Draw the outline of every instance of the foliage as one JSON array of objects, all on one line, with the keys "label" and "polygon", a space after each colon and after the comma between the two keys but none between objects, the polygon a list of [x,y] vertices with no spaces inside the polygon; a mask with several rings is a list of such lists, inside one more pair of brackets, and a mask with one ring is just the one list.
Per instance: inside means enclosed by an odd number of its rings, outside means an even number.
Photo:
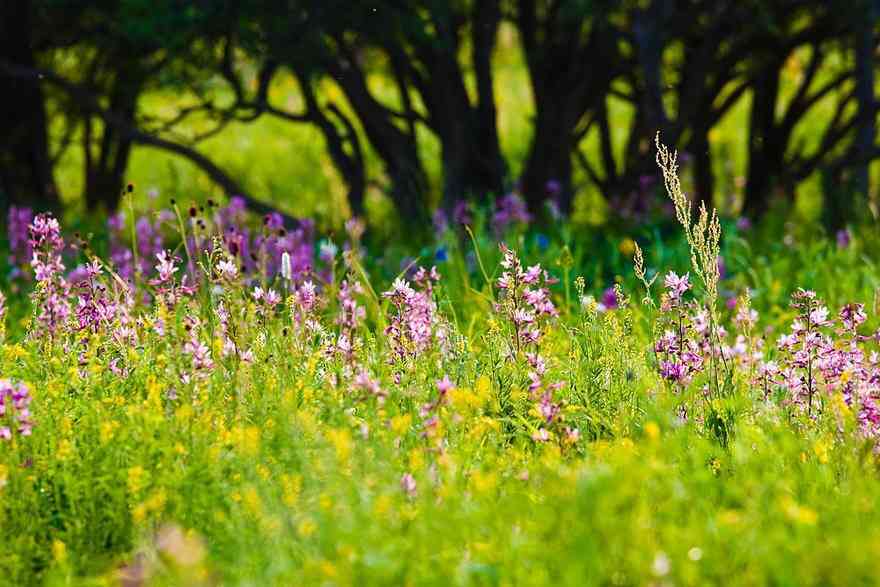
[{"label": "foliage", "polygon": [[[11,210],[8,295],[0,310],[6,329],[0,357],[0,577],[9,584],[123,582],[127,584],[450,583],[472,584],[739,583],[853,584],[873,581],[880,542],[877,440],[880,433],[876,315],[852,300],[870,300],[878,286],[872,233],[855,233],[842,243],[766,243],[745,224],[728,229],[718,251],[728,262],[693,266],[693,238],[625,240],[604,252],[562,223],[552,238],[528,228],[529,216],[461,207],[417,260],[376,244],[357,218],[349,221],[343,238],[320,238],[308,219],[291,226],[275,213],[253,222],[241,199],[113,216],[101,239],[63,233],[54,217]],[[661,303],[634,303],[630,255],[637,255],[638,279],[649,285],[662,272]],[[707,315],[715,290],[691,291],[688,267],[717,278],[718,309],[712,321]],[[728,364],[730,374],[718,389],[710,363]],[[605,279],[617,272],[628,274],[610,289]],[[843,307],[832,314],[820,297]]]}]

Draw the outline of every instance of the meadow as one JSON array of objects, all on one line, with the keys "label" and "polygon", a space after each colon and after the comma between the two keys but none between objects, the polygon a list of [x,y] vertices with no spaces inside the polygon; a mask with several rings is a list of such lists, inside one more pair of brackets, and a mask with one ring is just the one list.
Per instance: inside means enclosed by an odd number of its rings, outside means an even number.
[{"label": "meadow", "polygon": [[0,373],[0,583],[9,585],[572,584],[873,584],[880,550],[880,488],[877,441],[880,430],[880,371],[876,237],[867,229],[825,240],[807,225],[755,227],[694,209],[682,192],[675,157],[660,145],[657,181],[670,197],[667,224],[614,237],[579,232],[567,221],[541,223],[512,195],[486,210],[459,205],[453,217],[435,221],[435,243],[418,251],[375,247],[361,219],[348,220],[344,234],[322,235],[309,219],[285,226],[282,216],[250,217],[240,201],[176,202],[161,209],[134,192],[105,228],[67,230],[52,216],[11,208]]}]

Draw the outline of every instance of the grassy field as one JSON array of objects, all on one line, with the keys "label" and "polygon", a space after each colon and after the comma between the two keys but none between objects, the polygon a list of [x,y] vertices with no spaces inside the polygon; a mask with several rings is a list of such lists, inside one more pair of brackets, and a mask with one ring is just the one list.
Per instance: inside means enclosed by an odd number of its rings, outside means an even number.
[{"label": "grassy field", "polygon": [[[840,243],[827,242],[805,225],[787,225],[784,240],[772,222],[760,230],[728,226],[716,251],[713,224],[687,226],[692,244],[670,225],[618,238],[562,224],[549,233],[521,225],[501,227],[476,210],[473,231],[455,225],[414,260],[403,246],[378,251],[350,224],[335,245],[306,231],[250,224],[233,205],[224,208],[147,210],[137,226],[122,222],[94,241],[103,261],[47,217],[33,218],[28,234],[35,261],[8,282],[0,370],[0,583],[65,585],[516,584],[874,584],[880,548],[880,487],[876,444],[880,431],[877,299],[876,236],[866,231]],[[650,293],[635,277],[641,243]],[[30,259],[20,238],[11,253]]]}]

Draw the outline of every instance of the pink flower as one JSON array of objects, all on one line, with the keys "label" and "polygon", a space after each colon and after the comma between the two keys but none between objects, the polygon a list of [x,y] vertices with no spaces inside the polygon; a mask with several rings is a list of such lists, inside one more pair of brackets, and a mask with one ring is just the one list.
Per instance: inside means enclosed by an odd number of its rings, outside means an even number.
[{"label": "pink flower", "polygon": [[683,294],[690,289],[689,274],[685,274],[680,276],[673,272],[669,272],[664,279],[664,284],[670,297],[671,298],[676,301],[680,300]]},{"label": "pink flower", "polygon": [[410,497],[415,497],[417,490],[417,486],[415,478],[408,472],[403,474],[400,481],[400,485],[403,491]]},{"label": "pink flower", "polygon": [[238,267],[236,263],[227,259],[223,259],[218,262],[217,268],[220,275],[225,279],[232,280],[236,278],[238,274]]}]

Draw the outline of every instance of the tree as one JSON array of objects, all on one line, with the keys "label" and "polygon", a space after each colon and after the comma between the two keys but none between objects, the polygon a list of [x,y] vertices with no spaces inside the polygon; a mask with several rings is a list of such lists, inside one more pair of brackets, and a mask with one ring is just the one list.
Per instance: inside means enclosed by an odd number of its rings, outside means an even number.
[{"label": "tree", "polygon": [[29,204],[41,209],[55,209],[60,204],[52,169],[52,158],[49,151],[48,130],[44,93],[40,85],[31,83],[6,71],[11,66],[34,68],[36,64],[36,57],[34,53],[32,2],[22,1],[0,3],[0,55],[6,63],[7,68],[0,67],[0,95],[4,96],[4,106],[0,111],[1,128],[0,137],[0,207],[5,209],[11,204]]}]

